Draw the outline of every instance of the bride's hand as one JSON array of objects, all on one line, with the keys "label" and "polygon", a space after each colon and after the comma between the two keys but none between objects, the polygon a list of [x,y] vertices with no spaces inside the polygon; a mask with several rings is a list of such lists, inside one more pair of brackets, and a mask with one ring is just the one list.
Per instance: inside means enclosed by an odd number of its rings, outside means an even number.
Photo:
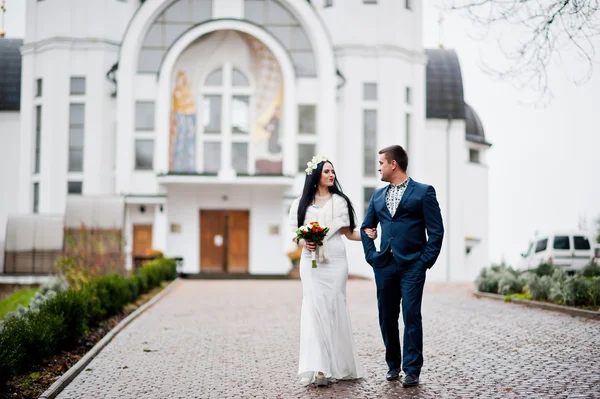
[{"label": "bride's hand", "polygon": [[369,238],[375,240],[377,237],[377,229],[373,228],[368,228],[364,229],[365,232]]},{"label": "bride's hand", "polygon": [[316,250],[316,244],[313,242],[308,242],[308,240],[305,244],[306,249],[310,252],[312,252]]}]

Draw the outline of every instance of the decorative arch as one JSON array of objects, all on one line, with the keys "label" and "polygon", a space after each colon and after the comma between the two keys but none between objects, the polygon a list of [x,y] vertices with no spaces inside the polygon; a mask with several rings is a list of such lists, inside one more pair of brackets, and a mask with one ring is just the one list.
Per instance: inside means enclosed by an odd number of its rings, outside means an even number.
[{"label": "decorative arch", "polygon": [[[135,89],[138,61],[146,34],[155,20],[176,1],[154,0],[146,0],[133,17],[125,33],[120,50],[118,75],[119,89],[117,100],[117,172],[116,190],[125,193],[129,191],[134,163],[133,132],[135,128],[134,120],[135,110]],[[311,44],[315,59],[316,73],[320,89],[318,101],[317,122],[320,132],[328,132],[328,134],[320,137],[318,151],[336,157],[336,135],[329,132],[336,132],[335,110],[336,106],[336,80],[333,49],[324,26],[309,4],[303,1],[285,2],[287,10],[298,20]],[[296,74],[289,53],[284,46],[262,27],[256,24],[239,20],[212,20],[189,30],[177,39],[163,60],[161,68],[165,68],[168,55],[178,53],[172,50],[186,37],[199,37],[200,31],[207,32],[220,29],[231,29],[243,31],[276,48],[273,54],[278,54],[278,59],[286,61],[281,65],[285,70],[285,115],[284,124],[285,140],[294,139],[294,130],[297,125],[297,116],[295,92]],[[296,175],[296,149],[285,148],[284,174]],[[156,172],[167,171],[168,160],[160,160],[162,152],[157,152],[158,158],[154,162]],[[165,108],[157,104],[157,126],[164,122],[161,110]],[[155,144],[157,148],[169,144],[157,138]],[[161,73],[158,84],[159,88],[166,84]],[[157,103],[166,100],[157,95]]]},{"label": "decorative arch", "polygon": [[[199,38],[211,32],[220,31],[235,31],[244,33],[255,38],[266,46],[272,53],[279,64],[284,84],[283,96],[282,143],[294,143],[297,118],[295,80],[295,75],[292,61],[282,45],[264,30],[252,24],[245,22],[233,20],[217,20],[197,26],[188,31],[170,48],[165,57],[162,64],[158,82],[157,93],[169,93],[173,90],[172,76],[175,70],[176,64],[182,53]],[[155,151],[155,168],[159,174],[169,170],[169,163],[168,152],[162,150],[170,147],[167,130],[159,128],[169,126],[170,96],[158,94],[156,105],[156,117],[157,135],[155,139],[155,147],[161,150]],[[295,163],[290,162],[294,158],[292,145],[283,146],[282,156],[284,160],[283,171],[287,174],[293,174]],[[223,159],[230,159],[230,148],[224,147]],[[209,75],[216,69],[212,66]]]}]

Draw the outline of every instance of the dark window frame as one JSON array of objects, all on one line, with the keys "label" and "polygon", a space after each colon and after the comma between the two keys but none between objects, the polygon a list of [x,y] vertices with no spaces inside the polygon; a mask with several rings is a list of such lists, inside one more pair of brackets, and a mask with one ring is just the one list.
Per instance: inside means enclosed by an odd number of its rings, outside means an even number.
[{"label": "dark window frame", "polygon": [[534,253],[538,253],[543,252],[547,250],[548,238],[543,238],[545,239],[540,239],[536,241]]}]

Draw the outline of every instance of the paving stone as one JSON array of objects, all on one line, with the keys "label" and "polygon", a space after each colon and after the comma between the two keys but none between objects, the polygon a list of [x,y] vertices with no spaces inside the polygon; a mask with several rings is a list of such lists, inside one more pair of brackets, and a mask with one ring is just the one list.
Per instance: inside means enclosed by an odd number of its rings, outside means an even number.
[{"label": "paving stone", "polygon": [[86,368],[57,398],[63,399],[96,398],[350,398],[600,398],[600,321],[577,318],[557,313],[471,297],[471,285],[427,284],[423,304],[424,346],[424,366],[419,387],[404,389],[399,382],[386,382],[383,344],[379,332],[374,282],[354,280],[348,282],[348,302],[358,351],[367,373],[363,381],[341,381],[326,387],[302,387],[296,379],[301,298],[300,281],[234,281],[190,280],[180,282],[179,286],[122,331]]}]

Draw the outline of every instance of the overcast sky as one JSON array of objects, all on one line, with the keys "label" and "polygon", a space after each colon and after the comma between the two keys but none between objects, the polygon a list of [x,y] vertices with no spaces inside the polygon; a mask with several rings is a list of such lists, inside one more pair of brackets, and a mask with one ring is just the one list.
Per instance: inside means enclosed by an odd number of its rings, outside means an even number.
[{"label": "overcast sky", "polygon": [[[488,141],[493,144],[488,157],[490,176],[490,261],[499,262],[503,257],[513,265],[526,248],[528,240],[536,230],[576,229],[580,218],[587,217],[589,229],[593,229],[593,220],[600,215],[600,69],[588,83],[578,86],[572,82],[587,65],[577,60],[568,60],[549,68],[550,83],[554,98],[550,104],[541,110],[525,104],[532,98],[515,89],[510,81],[497,82],[480,69],[481,62],[501,61],[501,54],[497,49],[494,38],[474,39],[474,30],[466,20],[457,15],[444,15],[443,42],[445,47],[455,49],[459,56],[463,76],[465,99],[477,112],[482,120]],[[436,7],[442,0],[425,1],[424,28],[424,46],[435,47],[439,44],[439,12]],[[7,4],[7,37],[24,37],[25,1],[9,0]],[[504,38],[510,39],[511,30],[507,30]],[[600,40],[596,40],[596,49],[600,49]],[[600,61],[597,56],[596,67]]]}]

